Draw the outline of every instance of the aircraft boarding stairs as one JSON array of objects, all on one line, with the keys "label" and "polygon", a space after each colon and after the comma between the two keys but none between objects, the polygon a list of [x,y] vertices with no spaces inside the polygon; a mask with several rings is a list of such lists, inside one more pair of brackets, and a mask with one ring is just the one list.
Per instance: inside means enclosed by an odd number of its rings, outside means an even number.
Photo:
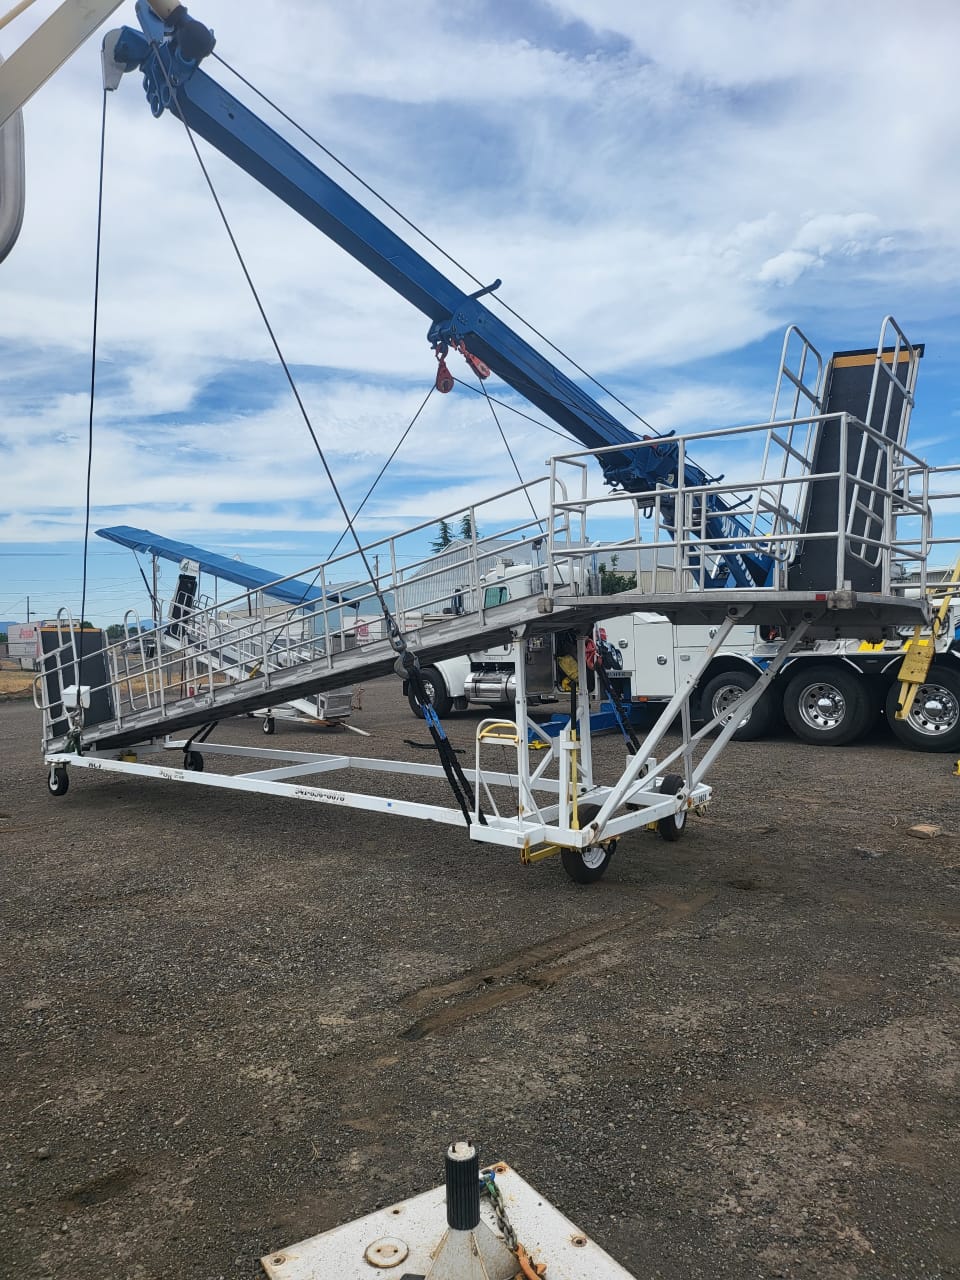
[{"label": "aircraft boarding stairs", "polygon": [[[326,636],[309,631],[309,617],[297,627],[296,611],[289,610],[267,644],[258,622],[246,622],[226,615],[221,606],[208,598],[200,597],[190,607],[172,611],[178,613],[175,624],[158,630],[155,640],[181,659],[189,669],[201,671],[206,679],[211,673],[215,683],[245,683],[262,672],[275,673],[294,667],[303,667],[323,660],[328,642]],[[316,723],[342,721],[351,714],[353,687],[344,688],[328,689],[261,708],[251,714],[263,715],[264,732],[272,732],[274,717]],[[126,631],[139,634],[138,620],[127,615]],[[138,644],[135,654],[141,671],[145,665],[144,645]],[[336,634],[331,641],[335,646],[342,642]],[[128,675],[134,674],[128,663]]]},{"label": "aircraft boarding stairs", "polygon": [[[893,584],[909,573],[922,582],[930,536],[927,467],[903,447],[908,397],[881,431],[844,412],[823,413],[815,397],[788,420],[674,438],[681,464],[687,450],[727,452],[738,478],[691,486],[679,465],[675,483],[644,495],[595,491],[596,451],[552,458],[547,475],[441,517],[454,526],[466,515],[476,533],[457,563],[422,554],[435,522],[426,523],[300,572],[321,588],[313,622],[322,645],[304,645],[302,611],[279,609],[263,590],[241,594],[212,611],[194,610],[185,637],[167,635],[130,665],[121,645],[97,646],[62,613],[48,643],[34,697],[43,713],[43,743],[54,795],[66,791],[66,766],[105,768],[211,786],[232,787],[466,825],[473,839],[515,847],[528,862],[559,850],[573,878],[597,878],[618,835],[654,823],[676,834],[688,810],[700,808],[710,797],[705,775],[737,726],[730,716],[692,732],[688,702],[700,670],[692,670],[613,784],[593,778],[585,638],[598,620],[638,610],[658,612],[678,623],[715,623],[718,632],[703,658],[703,670],[734,624],[776,625],[785,638],[779,654],[740,704],[746,713],[802,639],[881,636],[926,619],[930,610],[921,598],[896,595]],[[376,619],[386,610],[421,665],[499,644],[512,646],[518,677],[514,716],[484,720],[477,726],[474,767],[460,809],[305,784],[304,779],[339,767],[444,779],[441,766],[230,746],[206,740],[214,722],[395,671],[399,644]],[[578,668],[575,726],[551,740],[526,716],[525,652],[555,632],[575,633]],[[746,546],[770,559],[768,582],[752,588],[705,589],[723,555],[740,553]],[[536,566],[533,592],[515,600],[485,589],[483,578],[494,558]],[[705,538],[708,502],[713,494],[752,512],[751,534]],[[637,588],[610,597],[592,593],[598,565],[616,555],[620,571],[637,570]],[[204,773],[206,756],[253,755],[257,768],[240,776]],[[145,765],[138,757],[165,745],[183,751],[183,769]],[[490,771],[492,748],[516,754],[509,771]],[[683,728],[681,746],[665,748],[666,733],[679,715]],[[374,638],[357,645],[358,619]],[[349,610],[336,591],[351,582]],[[514,797],[502,806],[495,798],[505,786]],[[187,731],[191,736],[174,744],[165,735]]]}]

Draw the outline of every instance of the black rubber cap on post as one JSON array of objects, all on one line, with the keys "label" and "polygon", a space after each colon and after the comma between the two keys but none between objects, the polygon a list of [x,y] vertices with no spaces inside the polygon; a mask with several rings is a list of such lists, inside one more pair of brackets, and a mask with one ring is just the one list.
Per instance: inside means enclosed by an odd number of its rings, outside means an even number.
[{"label": "black rubber cap on post", "polygon": [[450,1228],[471,1231],[478,1226],[480,1219],[479,1161],[477,1152],[472,1143],[465,1141],[452,1143],[446,1152],[445,1166],[447,1222]]}]

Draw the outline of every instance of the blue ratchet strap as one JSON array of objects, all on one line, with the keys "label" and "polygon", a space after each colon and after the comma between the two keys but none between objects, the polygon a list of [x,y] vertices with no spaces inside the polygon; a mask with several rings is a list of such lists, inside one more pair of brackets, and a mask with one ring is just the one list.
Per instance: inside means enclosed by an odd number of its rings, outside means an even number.
[{"label": "blue ratchet strap", "polygon": [[[436,746],[442,767],[468,826],[471,822],[475,800],[473,791],[443,728],[439,717],[427,693],[416,656],[405,649],[399,660],[399,669],[404,672],[411,685],[425,722]],[[485,816],[478,806],[478,821],[486,826]]]},{"label": "blue ratchet strap", "polygon": [[597,668],[601,686],[609,701],[615,717],[630,753],[634,755],[638,751],[640,744],[638,739],[626,717],[619,693],[610,680],[603,666],[601,661]]}]

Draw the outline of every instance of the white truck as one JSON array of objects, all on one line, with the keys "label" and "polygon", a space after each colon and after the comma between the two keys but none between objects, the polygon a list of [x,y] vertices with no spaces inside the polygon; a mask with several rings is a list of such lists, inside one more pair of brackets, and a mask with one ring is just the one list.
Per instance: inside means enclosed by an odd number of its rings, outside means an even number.
[{"label": "white truck", "polygon": [[[439,661],[423,669],[423,679],[432,704],[439,718],[474,705],[513,705],[516,690],[515,671],[509,643],[481,650],[463,656]],[[509,601],[540,593],[543,589],[542,570],[534,564],[500,559],[479,579],[484,610],[492,610]],[[556,636],[529,637],[526,644],[526,681],[529,700],[542,703],[555,700],[559,694],[556,685]],[[404,681],[403,688],[414,716],[421,716],[421,709],[408,683]],[[587,593],[590,583],[574,583],[574,593]]]},{"label": "white truck", "polygon": [[[900,694],[899,676],[908,635],[876,645],[855,640],[815,641],[790,659],[734,735],[741,740],[761,738],[785,723],[796,736],[809,743],[838,746],[849,744],[871,730],[884,715],[895,737],[914,750],[954,752],[960,745],[960,599],[950,601],[943,629],[934,641],[935,656],[904,720],[895,717]],[[629,672],[633,702],[662,702],[670,699],[684,675],[684,667],[702,654],[716,630],[703,626],[675,626],[656,614],[633,614],[605,623],[609,638],[624,652],[624,670]],[[738,626],[705,671],[697,687],[693,710],[703,720],[733,709],[742,692],[751,686],[779,649],[776,635]]]}]

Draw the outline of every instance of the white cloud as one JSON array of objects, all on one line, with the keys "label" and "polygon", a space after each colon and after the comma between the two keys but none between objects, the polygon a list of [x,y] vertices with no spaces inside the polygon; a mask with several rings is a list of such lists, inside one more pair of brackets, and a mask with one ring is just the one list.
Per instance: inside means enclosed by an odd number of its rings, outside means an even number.
[{"label": "white cloud", "polygon": [[816,266],[822,266],[822,259],[811,253],[795,249],[788,249],[763,262],[757,277],[762,282],[785,286],[795,283],[803,273]]}]

